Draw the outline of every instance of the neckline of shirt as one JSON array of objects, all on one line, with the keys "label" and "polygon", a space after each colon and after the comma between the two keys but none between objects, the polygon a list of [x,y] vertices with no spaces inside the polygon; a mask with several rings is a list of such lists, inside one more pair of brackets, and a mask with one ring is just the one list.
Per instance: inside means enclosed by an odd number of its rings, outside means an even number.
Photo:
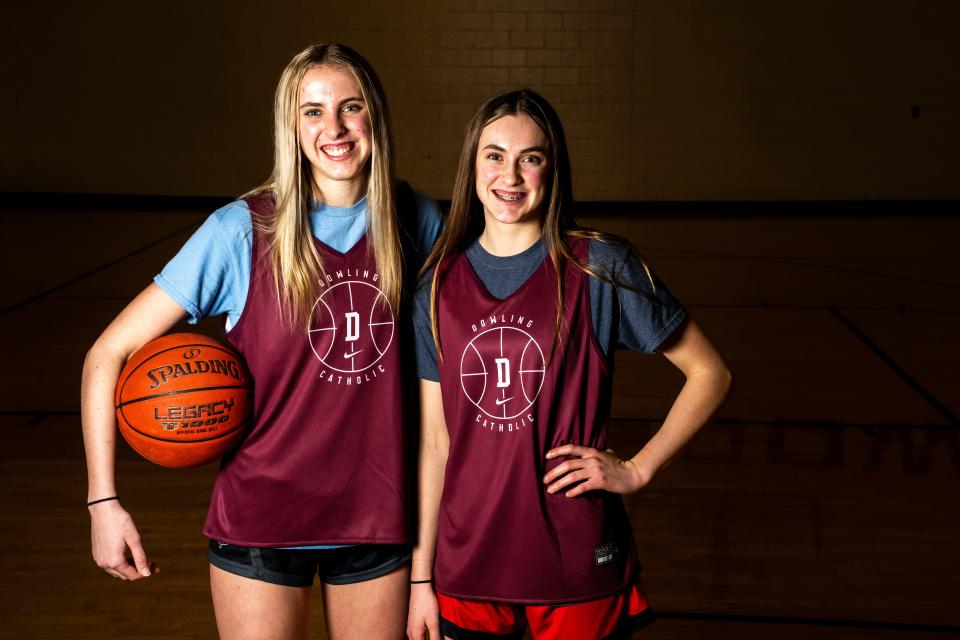
[{"label": "neckline of shirt", "polygon": [[367,200],[366,193],[357,202],[352,205],[345,207],[339,207],[320,202],[316,202],[312,203],[311,216],[334,217],[338,218],[355,217],[365,211]]},{"label": "neckline of shirt", "polygon": [[520,253],[509,256],[496,256],[488,252],[479,242],[479,238],[473,241],[466,249],[466,253],[471,262],[486,269],[507,270],[514,270],[526,267],[536,267],[544,258],[546,254],[544,239],[542,235],[534,244]]}]

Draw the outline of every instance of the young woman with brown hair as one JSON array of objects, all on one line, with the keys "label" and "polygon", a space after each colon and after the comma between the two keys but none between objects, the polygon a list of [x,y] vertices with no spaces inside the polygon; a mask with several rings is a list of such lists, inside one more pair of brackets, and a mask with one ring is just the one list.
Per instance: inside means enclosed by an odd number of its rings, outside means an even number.
[{"label": "young woman with brown hair", "polygon": [[[732,380],[723,360],[693,320],[623,240],[578,226],[572,215],[572,178],[561,120],[546,100],[530,90],[500,94],[483,104],[468,126],[446,227],[429,258],[416,302],[418,374],[421,379],[420,530],[413,556],[409,638],[522,638],[528,625],[534,638],[583,640],[624,637],[653,620],[641,583],[632,531],[619,495],[641,490],[702,427],[725,396]],[[618,346],[661,353],[686,375],[686,382],[661,428],[635,456],[623,460],[607,449],[613,351]]]}]

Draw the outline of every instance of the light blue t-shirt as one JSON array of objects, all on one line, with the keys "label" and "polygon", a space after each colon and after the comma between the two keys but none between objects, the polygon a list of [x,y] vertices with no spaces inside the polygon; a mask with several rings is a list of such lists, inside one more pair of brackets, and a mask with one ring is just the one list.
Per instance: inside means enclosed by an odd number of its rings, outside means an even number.
[{"label": "light blue t-shirt", "polygon": [[[249,287],[252,256],[252,224],[250,212],[244,200],[237,200],[212,213],[175,256],[154,279],[188,314],[188,322],[195,323],[205,318],[225,314],[227,331],[234,326],[241,316]],[[363,235],[366,229],[366,196],[350,207],[335,207],[320,203],[310,214],[311,231],[321,242],[342,253],[348,251]],[[424,194],[414,191],[418,212],[415,229],[417,242],[424,256],[429,252],[441,229],[442,224],[439,209],[435,201]]]},{"label": "light blue t-shirt", "polygon": [[[243,311],[249,287],[252,258],[252,218],[245,201],[237,200],[212,213],[154,280],[166,292],[188,313],[188,322],[195,323],[205,318],[226,314],[226,331],[235,326]],[[366,229],[366,196],[350,207],[335,207],[320,203],[310,214],[311,230],[318,240],[344,254],[359,241]],[[442,228],[442,221],[436,201],[424,194],[414,190],[417,207],[415,239],[424,256],[428,254]],[[352,545],[311,545],[289,549],[332,549]]]}]

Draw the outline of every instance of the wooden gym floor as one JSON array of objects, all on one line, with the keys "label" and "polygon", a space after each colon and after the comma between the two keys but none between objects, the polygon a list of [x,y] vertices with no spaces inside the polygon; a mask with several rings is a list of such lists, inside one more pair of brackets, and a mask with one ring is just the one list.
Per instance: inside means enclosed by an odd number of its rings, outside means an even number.
[{"label": "wooden gym floor", "polygon": [[[960,298],[960,218],[948,216],[839,214],[814,216],[591,218],[591,224],[630,237],[725,353],[738,379],[734,395],[693,446],[646,490],[627,499],[643,561],[645,583],[660,620],[638,638],[767,638],[921,639],[960,636],[960,489],[960,385],[958,381]],[[143,461],[120,443],[118,487],[162,573],[148,580],[125,584],[102,573],[91,561],[78,407],[79,378],[84,352],[106,324],[182,244],[205,214],[189,212],[7,211],[0,213],[3,285],[1,324],[6,362],[0,373],[0,470],[0,638],[147,638],[181,640],[216,637],[209,595],[202,524],[215,466],[171,472]],[[618,452],[632,454],[653,431],[681,381],[662,358],[620,352],[612,440]],[[323,637],[320,606],[314,608],[317,637]],[[217,335],[217,324],[209,321],[200,330]]]}]

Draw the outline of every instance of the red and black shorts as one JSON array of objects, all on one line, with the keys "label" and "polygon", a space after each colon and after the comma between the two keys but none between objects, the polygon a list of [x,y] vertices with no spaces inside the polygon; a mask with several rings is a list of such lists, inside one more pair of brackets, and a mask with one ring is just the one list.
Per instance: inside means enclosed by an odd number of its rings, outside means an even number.
[{"label": "red and black shorts", "polygon": [[654,617],[639,579],[620,593],[591,601],[565,605],[523,605],[485,601],[464,600],[438,593],[442,635],[455,640],[519,640],[523,638],[528,625],[534,640],[610,640],[628,638],[632,633],[654,621]]}]

